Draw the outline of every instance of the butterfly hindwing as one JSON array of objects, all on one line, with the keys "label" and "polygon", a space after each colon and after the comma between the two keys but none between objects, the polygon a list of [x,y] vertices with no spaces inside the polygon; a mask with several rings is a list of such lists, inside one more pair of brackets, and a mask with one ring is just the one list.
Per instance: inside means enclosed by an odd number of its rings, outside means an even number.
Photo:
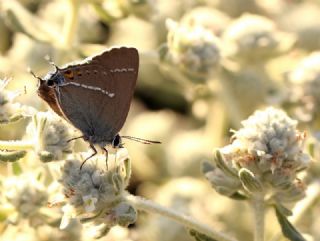
[{"label": "butterfly hindwing", "polygon": [[92,59],[83,64],[73,65],[59,70],[64,77],[64,83],[56,87],[55,92],[61,110],[66,119],[67,119],[86,136],[93,136],[94,142],[111,142],[113,138],[120,130],[124,123],[128,113],[133,95],[138,73],[139,58],[137,50],[133,48],[115,48],[93,57]]}]

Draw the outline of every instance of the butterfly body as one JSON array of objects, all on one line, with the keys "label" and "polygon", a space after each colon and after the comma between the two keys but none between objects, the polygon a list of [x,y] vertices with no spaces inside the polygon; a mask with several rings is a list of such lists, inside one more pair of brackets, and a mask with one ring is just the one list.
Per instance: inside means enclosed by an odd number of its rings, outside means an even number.
[{"label": "butterfly body", "polygon": [[68,65],[63,68],[58,68],[53,72],[49,72],[40,82],[38,90],[38,95],[49,104],[50,107],[60,116],[68,121],[82,132],[84,140],[88,141],[91,146],[96,144],[103,148],[107,144],[111,144],[116,147],[121,147],[121,139],[118,133],[122,127],[128,114],[136,83],[138,72],[139,59],[137,50],[133,48],[127,48],[123,47],[109,50],[78,63]]}]

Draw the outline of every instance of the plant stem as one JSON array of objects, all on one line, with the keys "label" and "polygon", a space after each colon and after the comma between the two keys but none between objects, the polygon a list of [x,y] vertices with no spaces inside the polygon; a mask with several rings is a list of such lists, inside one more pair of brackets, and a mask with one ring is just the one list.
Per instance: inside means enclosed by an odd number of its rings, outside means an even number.
[{"label": "plant stem", "polygon": [[151,201],[138,196],[134,196],[129,194],[126,196],[126,200],[137,209],[152,213],[156,213],[171,219],[185,226],[190,229],[194,230],[198,232],[214,239],[218,241],[236,241],[236,239],[228,236],[223,233],[213,230],[212,228],[205,224],[200,223],[191,217],[186,215],[164,207]]},{"label": "plant stem", "polygon": [[68,0],[69,8],[69,13],[66,14],[66,17],[63,28],[63,34],[64,38],[63,47],[67,48],[72,47],[73,43],[74,45],[74,40],[77,35],[76,33],[77,29],[78,19],[79,8],[79,4],[78,0]]},{"label": "plant stem", "polygon": [[228,87],[227,79],[223,78],[223,75],[222,75],[217,78],[216,78],[218,82],[220,85],[220,96],[222,100],[223,100],[225,104],[225,108],[228,110],[228,114],[231,122],[232,124],[235,128],[239,128],[241,126],[240,124],[243,119],[243,114],[242,114],[238,104],[238,101],[236,100],[231,92],[231,89],[229,85]]},{"label": "plant stem", "polygon": [[255,224],[254,241],[264,241],[264,226],[265,210],[264,197],[263,195],[259,195],[258,197],[257,195],[253,201],[254,220]]},{"label": "plant stem", "polygon": [[210,109],[207,116],[205,130],[206,137],[210,143],[210,145],[214,147],[218,147],[222,145],[224,135],[226,119],[227,119],[227,114],[223,104],[220,99],[216,99],[212,98],[211,97],[209,107]]},{"label": "plant stem", "polygon": [[35,144],[31,141],[23,141],[20,140],[16,141],[0,141],[0,149],[5,150],[29,150],[33,149],[34,145]]}]

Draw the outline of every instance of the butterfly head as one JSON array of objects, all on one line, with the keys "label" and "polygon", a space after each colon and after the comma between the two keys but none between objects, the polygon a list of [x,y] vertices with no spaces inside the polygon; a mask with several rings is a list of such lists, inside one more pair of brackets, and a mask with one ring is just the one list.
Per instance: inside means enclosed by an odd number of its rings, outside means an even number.
[{"label": "butterfly head", "polygon": [[52,71],[47,74],[43,79],[46,83],[49,86],[53,86],[62,84],[64,81],[65,80],[63,75],[59,69],[54,70],[56,71]]},{"label": "butterfly head", "polygon": [[49,87],[61,84],[65,81],[63,80],[65,80],[63,75],[58,67],[55,67],[57,68],[53,71],[48,72],[44,78],[42,78],[38,76],[29,68],[28,71],[30,73],[37,79],[39,80],[39,85],[42,86],[49,86]]}]

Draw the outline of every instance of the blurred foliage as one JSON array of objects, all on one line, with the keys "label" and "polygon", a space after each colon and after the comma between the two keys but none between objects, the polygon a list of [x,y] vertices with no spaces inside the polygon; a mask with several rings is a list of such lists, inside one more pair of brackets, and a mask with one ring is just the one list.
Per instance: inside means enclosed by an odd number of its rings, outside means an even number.
[{"label": "blurred foliage", "polygon": [[[0,0],[0,79],[12,78],[8,85],[0,89],[0,140],[18,140],[27,138],[25,129],[32,124],[31,116],[35,110],[44,111],[49,107],[36,95],[37,81],[27,71],[28,66],[41,77],[53,67],[44,59],[47,55],[59,66],[98,53],[107,48],[126,45],[136,47],[140,54],[140,71],[135,96],[122,134],[162,141],[162,145],[146,145],[125,141],[132,160],[132,176],[129,186],[129,192],[143,195],[173,208],[193,215],[199,219],[234,235],[240,240],[251,240],[250,215],[246,205],[239,201],[232,201],[215,193],[201,176],[200,165],[205,160],[213,160],[213,149],[229,143],[231,134],[228,130],[239,128],[241,122],[257,109],[271,105],[282,108],[292,117],[301,121],[300,126],[309,138],[306,143],[314,159],[310,174],[306,173],[299,178],[306,180],[307,184],[320,181],[319,146],[319,88],[320,70],[311,60],[320,49],[320,27],[319,22],[320,2],[312,0],[185,0]],[[56,222],[61,216],[52,215],[53,210],[36,213],[42,219],[50,219],[49,224],[32,226],[27,222],[16,223],[8,220],[14,209],[1,203],[0,218],[0,240],[54,240],[89,240],[77,222],[65,231],[58,230]],[[116,226],[103,240],[185,241],[190,240],[211,240],[199,233],[193,233],[193,237],[181,226],[158,217],[140,215],[137,224],[127,230]],[[19,168],[25,173],[41,167],[41,177],[33,182],[41,182],[42,188],[48,188],[60,169],[57,162],[43,164],[38,158],[52,160],[54,156],[46,154],[47,149],[38,147],[35,153],[26,153],[31,148],[27,146],[22,150],[0,150],[1,189],[5,190],[4,180]],[[319,240],[319,196],[307,209],[301,219],[297,220],[298,228],[312,240]],[[276,217],[267,214],[266,236],[271,239],[281,228],[275,223]],[[87,143],[77,139],[74,149],[78,151],[88,150]],[[47,131],[52,138],[57,138],[54,127]],[[65,151],[55,153],[59,158],[70,151],[68,146]]]}]

